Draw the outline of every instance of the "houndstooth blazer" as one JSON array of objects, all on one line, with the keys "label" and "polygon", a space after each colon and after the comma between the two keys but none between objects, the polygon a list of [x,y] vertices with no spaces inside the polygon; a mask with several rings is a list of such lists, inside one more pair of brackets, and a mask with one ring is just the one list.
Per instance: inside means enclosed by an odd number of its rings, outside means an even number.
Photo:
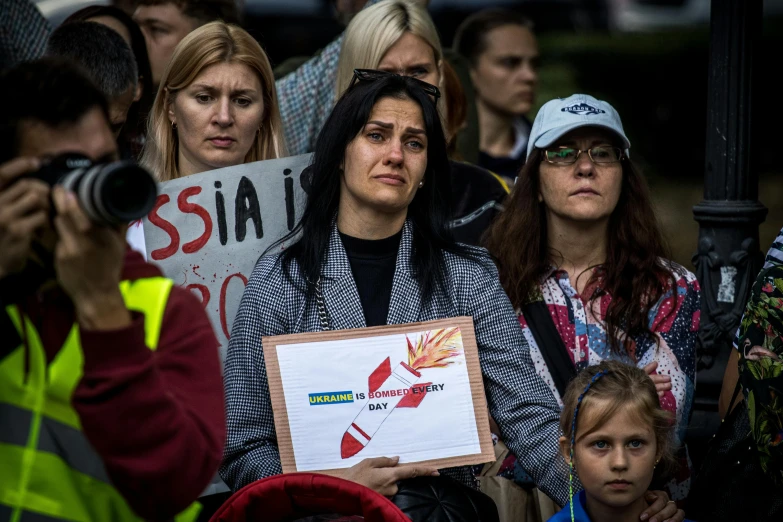
[{"label": "houndstooth blazer", "polygon": [[[490,411],[500,427],[503,439],[542,490],[562,505],[568,502],[567,472],[561,458],[557,458],[559,431],[559,408],[550,390],[536,373],[516,315],[500,284],[495,266],[484,249],[474,249],[481,259],[479,263],[444,252],[447,293],[437,288],[431,300],[424,305],[419,287],[411,271],[412,223],[406,222],[401,240],[388,315],[388,324],[400,324],[461,316],[473,316],[481,365]],[[282,473],[261,343],[262,336],[320,331],[317,301],[306,296],[286,279],[278,254],[262,257],[258,262],[246,287],[234,325],[227,353],[225,376],[228,431],[224,457],[219,474],[234,491],[260,478]],[[335,330],[366,327],[360,301],[349,263],[335,224],[332,231],[326,260],[322,267],[322,292],[330,327]],[[461,467],[442,472],[469,485],[474,485],[471,468]],[[291,271],[297,285],[304,286],[304,277],[294,263]]]}]

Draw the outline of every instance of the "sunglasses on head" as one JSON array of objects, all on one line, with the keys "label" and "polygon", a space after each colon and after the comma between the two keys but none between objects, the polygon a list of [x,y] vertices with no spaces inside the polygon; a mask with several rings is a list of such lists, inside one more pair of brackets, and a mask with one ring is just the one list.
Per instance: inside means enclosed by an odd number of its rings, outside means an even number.
[{"label": "sunglasses on head", "polygon": [[[355,84],[358,81],[362,81],[371,82],[377,80],[394,76],[402,76],[395,73],[384,71],[368,69],[354,69],[354,74],[348,89],[350,90]],[[404,76],[407,78],[420,88],[427,94],[433,97],[435,102],[437,102],[441,95],[440,90],[436,86],[409,76]]]}]

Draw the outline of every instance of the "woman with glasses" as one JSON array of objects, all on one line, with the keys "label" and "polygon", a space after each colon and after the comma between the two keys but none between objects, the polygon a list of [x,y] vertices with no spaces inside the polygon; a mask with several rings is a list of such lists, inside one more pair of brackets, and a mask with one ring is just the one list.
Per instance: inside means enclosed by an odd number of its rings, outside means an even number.
[{"label": "woman with glasses", "polygon": [[[682,446],[693,400],[696,358],[695,344],[699,323],[699,285],[694,275],[668,259],[645,180],[629,156],[630,143],[624,132],[619,115],[610,104],[579,93],[565,99],[551,100],[541,108],[533,124],[527,151],[527,161],[510,196],[507,208],[489,231],[488,248],[497,261],[501,282],[518,314],[538,376],[542,377],[562,407],[561,390],[576,372],[607,359],[618,359],[645,369],[655,384],[663,407],[676,415],[677,444]],[[674,500],[686,497],[690,481],[684,450],[681,469],[667,486]]]},{"label": "woman with glasses", "polygon": [[[263,336],[415,322],[472,315],[490,410],[508,437],[508,442],[544,490],[564,504],[569,493],[563,469],[556,464],[559,408],[544,382],[536,374],[514,312],[501,287],[494,264],[484,250],[454,242],[447,224],[449,184],[446,145],[435,101],[439,95],[437,88],[397,74],[379,75],[357,72],[356,82],[337,103],[317,141],[311,167],[310,193],[301,220],[290,235],[260,258],[247,285],[233,326],[225,368],[228,434],[221,476],[234,491],[260,478],[282,473],[262,348]],[[398,480],[437,471],[426,466],[400,469],[392,458],[366,459],[343,475],[386,495],[395,494]],[[474,485],[470,467],[442,471],[466,484]]]}]

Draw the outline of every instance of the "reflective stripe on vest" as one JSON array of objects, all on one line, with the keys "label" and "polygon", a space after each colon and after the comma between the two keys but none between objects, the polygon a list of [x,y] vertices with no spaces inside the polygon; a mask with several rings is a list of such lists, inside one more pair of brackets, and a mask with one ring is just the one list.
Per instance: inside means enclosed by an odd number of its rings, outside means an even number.
[{"label": "reflective stripe on vest", "polygon": [[[83,354],[80,345],[78,327],[74,325],[53,361],[47,365],[45,352],[39,334],[29,320],[16,307],[9,306],[5,309],[24,342],[0,362],[0,448],[0,522],[53,521],[95,522],[100,521],[140,521],[117,490],[112,486],[102,461],[82,432],[78,415],[71,405],[72,395],[83,375]],[[160,277],[121,282],[120,287],[127,309],[144,314],[145,342],[151,350],[157,349],[165,308],[173,283],[168,279]],[[195,504],[175,518],[179,522],[196,520],[200,506]]]}]

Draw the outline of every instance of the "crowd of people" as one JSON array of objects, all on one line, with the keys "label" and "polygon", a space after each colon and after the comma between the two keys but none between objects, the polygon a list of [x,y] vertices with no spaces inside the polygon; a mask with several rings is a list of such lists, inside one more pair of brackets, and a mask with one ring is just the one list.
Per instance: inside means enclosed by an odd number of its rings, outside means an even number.
[{"label": "crowd of people", "polygon": [[[449,49],[443,46],[424,0],[336,0],[335,8],[348,23],[343,34],[311,57],[274,67],[262,47],[243,27],[235,0],[131,0],[80,9],[52,31],[29,0],[9,0],[0,13],[9,28],[0,41],[0,97],[5,101],[0,131],[0,478],[0,520],[205,520],[230,494],[199,498],[217,472],[233,492],[282,472],[262,342],[267,336],[409,323],[472,316],[498,463],[495,475],[510,484],[500,496],[482,487],[483,466],[439,469],[424,465],[400,466],[394,457],[369,459],[343,471],[342,478],[392,498],[409,479],[425,476],[493,496],[502,520],[511,520],[508,507],[542,497],[557,505],[551,520],[685,520],[688,496],[696,474],[686,442],[696,380],[696,346],[700,314],[700,286],[692,272],[670,260],[643,174],[631,156],[631,142],[613,105],[584,93],[545,102],[533,118],[540,55],[532,22],[517,10],[486,9],[463,20]],[[128,225],[107,226],[90,219],[73,192],[46,180],[46,166],[64,153],[78,153],[97,163],[133,159],[162,183],[224,167],[311,153],[308,195],[298,224],[259,259],[242,296],[223,365],[214,332],[200,301],[127,244]],[[783,385],[782,231],[756,284],[727,369],[721,401],[723,416],[735,408],[738,383],[748,397],[749,422],[768,483],[783,484]]]}]

